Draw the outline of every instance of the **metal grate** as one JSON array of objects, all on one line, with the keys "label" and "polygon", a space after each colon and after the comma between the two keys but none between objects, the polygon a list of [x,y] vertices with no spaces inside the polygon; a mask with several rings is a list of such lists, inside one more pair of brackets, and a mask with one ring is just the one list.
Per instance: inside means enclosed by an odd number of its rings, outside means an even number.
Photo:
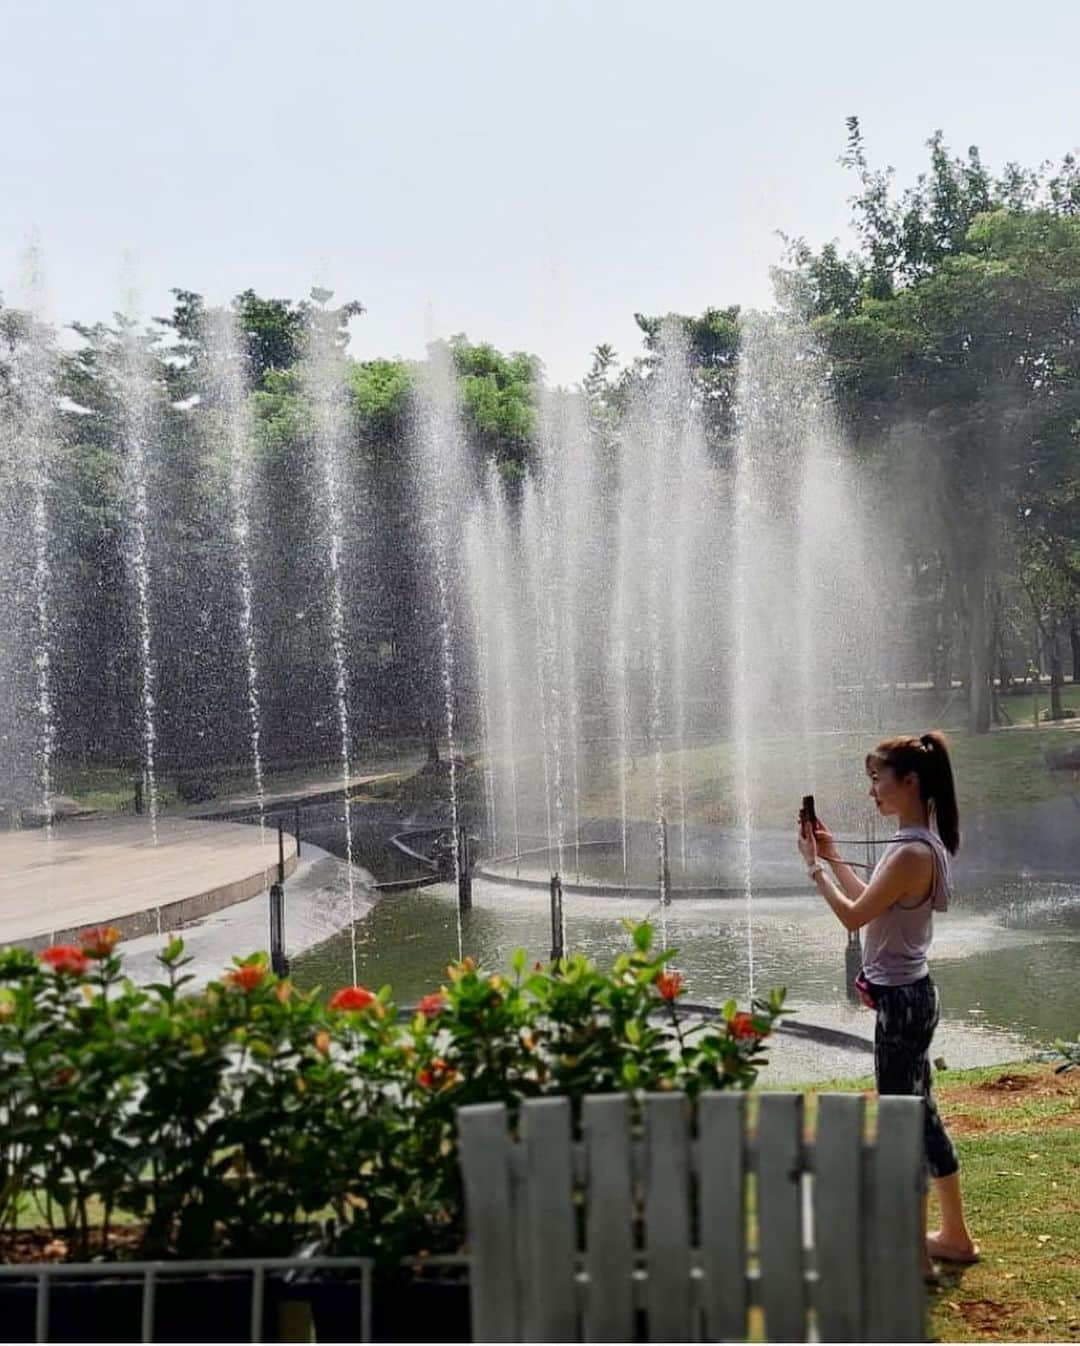
[{"label": "metal grate", "polygon": [[238,1273],[250,1275],[250,1341],[257,1342],[263,1339],[267,1274],[279,1275],[327,1270],[359,1272],[360,1305],[358,1342],[370,1342],[372,1329],[372,1259],[363,1257],[298,1256],[283,1258],[221,1259],[95,1263],[55,1263],[0,1265],[0,1280],[36,1281],[35,1324],[34,1342],[49,1342],[50,1298],[54,1282],[75,1279],[82,1282],[142,1278],[142,1288],[140,1341],[154,1342],[155,1311],[158,1282],[174,1277]]}]

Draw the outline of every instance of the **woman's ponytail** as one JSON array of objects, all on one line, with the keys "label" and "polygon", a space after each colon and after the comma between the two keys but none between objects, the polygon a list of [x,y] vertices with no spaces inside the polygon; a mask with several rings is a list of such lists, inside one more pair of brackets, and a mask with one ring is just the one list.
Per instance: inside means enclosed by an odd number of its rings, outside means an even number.
[{"label": "woman's ponytail", "polygon": [[939,731],[931,731],[921,736],[920,741],[927,755],[928,770],[919,774],[923,793],[934,808],[934,817],[938,832],[949,854],[955,854],[960,846],[959,818],[954,779],[946,737]]},{"label": "woman's ponytail", "polygon": [[913,772],[918,776],[921,796],[933,810],[933,818],[942,841],[950,854],[955,854],[960,846],[959,819],[953,772],[946,737],[936,729],[917,737],[903,736],[885,740],[867,757],[868,766],[872,760],[890,767],[902,776]]}]

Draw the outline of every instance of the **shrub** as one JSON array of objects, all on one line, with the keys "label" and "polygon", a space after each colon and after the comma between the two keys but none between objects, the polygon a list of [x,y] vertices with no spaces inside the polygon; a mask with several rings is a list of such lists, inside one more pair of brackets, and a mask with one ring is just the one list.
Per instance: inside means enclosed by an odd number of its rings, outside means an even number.
[{"label": "shrub", "polygon": [[330,1251],[368,1254],[395,1265],[403,1255],[456,1250],[462,1239],[462,1206],[455,1152],[455,1109],[466,1104],[501,1100],[515,1113],[523,1098],[562,1093],[577,1103],[590,1092],[748,1088],[766,1059],[763,1046],[783,1005],[779,990],[741,1013],[731,1001],[714,1024],[680,1015],[681,977],[669,967],[673,950],[653,952],[651,927],[629,925],[632,946],[605,972],[581,955],[529,970],[520,950],[506,974],[483,972],[468,958],[448,968],[447,984],[423,998],[414,1012],[400,1017],[386,988],[341,987],[328,1001],[270,973],[262,954],[238,960],[207,988],[193,993],[181,939],[160,953],[161,978],[142,988],[124,979],[111,928],[84,932],[78,944],[34,955],[19,949],[0,952],[0,1228],[35,1213],[80,1259],[109,1238],[114,1221],[137,1222],[140,1238],[123,1246],[148,1256],[288,1254],[319,1225]]}]

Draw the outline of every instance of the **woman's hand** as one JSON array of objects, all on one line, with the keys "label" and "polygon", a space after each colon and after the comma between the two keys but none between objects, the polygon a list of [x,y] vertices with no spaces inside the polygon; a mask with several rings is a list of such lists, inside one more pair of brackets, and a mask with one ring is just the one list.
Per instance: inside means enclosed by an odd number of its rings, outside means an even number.
[{"label": "woman's hand", "polygon": [[800,853],[809,867],[819,859],[832,863],[840,859],[839,851],[832,833],[820,819],[816,817],[811,827],[800,809],[799,818],[800,835],[798,845]]},{"label": "woman's hand", "polygon": [[804,818],[800,817],[800,826],[798,842],[798,851],[809,869],[818,859],[817,845],[810,825]]},{"label": "woman's hand", "polygon": [[818,855],[821,859],[831,862],[837,861],[841,858],[833,834],[818,817],[814,824],[814,837]]}]

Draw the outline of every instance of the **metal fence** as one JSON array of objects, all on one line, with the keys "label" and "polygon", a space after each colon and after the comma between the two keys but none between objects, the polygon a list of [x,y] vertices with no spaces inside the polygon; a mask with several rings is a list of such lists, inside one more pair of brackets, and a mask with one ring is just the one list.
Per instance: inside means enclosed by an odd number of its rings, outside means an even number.
[{"label": "metal fence", "polygon": [[353,1273],[347,1283],[359,1290],[359,1311],[353,1341],[368,1342],[372,1340],[372,1259],[363,1257],[299,1256],[294,1257],[117,1262],[101,1263],[43,1263],[0,1266],[0,1289],[6,1281],[30,1282],[35,1284],[34,1342],[50,1342],[50,1322],[53,1292],[58,1282],[74,1281],[100,1288],[109,1282],[142,1280],[140,1341],[155,1342],[156,1313],[160,1283],[188,1276],[224,1278],[237,1275],[250,1277],[250,1341],[257,1342],[264,1340],[267,1278],[287,1279],[291,1292],[288,1298],[303,1301],[311,1290],[310,1273],[332,1271]]}]

